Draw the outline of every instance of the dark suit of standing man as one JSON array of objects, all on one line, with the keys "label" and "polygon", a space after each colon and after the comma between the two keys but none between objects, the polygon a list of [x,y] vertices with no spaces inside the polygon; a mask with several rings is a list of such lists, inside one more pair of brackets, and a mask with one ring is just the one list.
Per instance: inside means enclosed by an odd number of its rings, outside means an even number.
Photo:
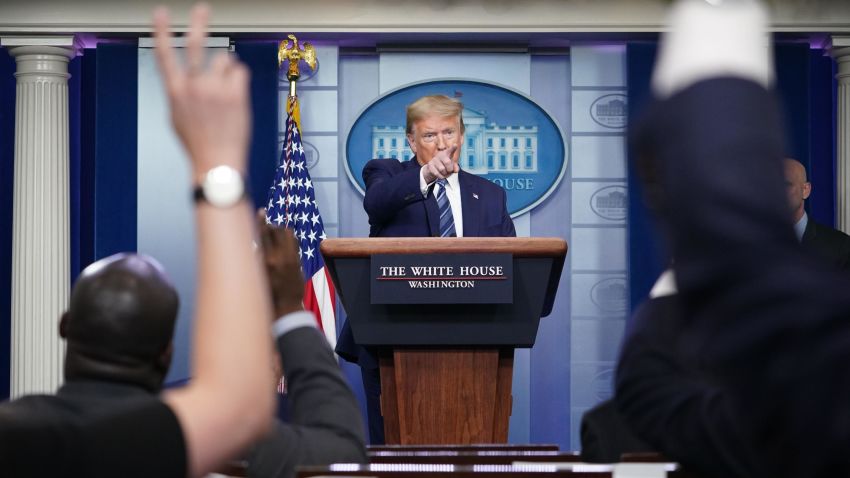
[{"label": "dark suit of standing man", "polygon": [[788,196],[797,235],[804,248],[844,271],[850,271],[850,236],[842,232],[816,222],[808,216],[805,210],[805,201],[810,195],[812,190],[811,183],[807,181],[806,168],[798,161],[787,157],[783,164]]},{"label": "dark suit of standing man", "polygon": [[[464,141],[463,106],[461,102],[443,95],[434,95],[421,98],[407,107],[407,140],[415,156],[410,161],[402,162],[395,159],[374,159],[367,163],[362,173],[366,187],[364,207],[369,217],[370,237],[511,237],[517,234],[507,210],[505,190],[487,180],[461,170],[458,163],[460,148]],[[384,443],[383,420],[380,411],[380,379],[377,360],[373,350],[356,345],[348,323],[346,321],[336,348],[337,353],[344,358],[360,365],[366,394],[371,444]],[[438,202],[442,192],[447,197],[450,208],[441,214]],[[447,225],[446,213],[451,217],[451,223]]]}]

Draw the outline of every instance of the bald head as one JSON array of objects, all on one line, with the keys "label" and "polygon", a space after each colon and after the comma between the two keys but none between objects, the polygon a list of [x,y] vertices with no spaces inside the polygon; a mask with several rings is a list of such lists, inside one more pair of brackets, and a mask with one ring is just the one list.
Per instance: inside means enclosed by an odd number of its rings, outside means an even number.
[{"label": "bald head", "polygon": [[65,369],[66,379],[93,379],[134,383],[154,391],[160,388],[170,361],[170,349],[178,308],[178,296],[160,264],[151,257],[134,254],[116,254],[95,263],[84,270],[78,279],[72,292],[69,310],[63,318],[60,332],[68,341]]},{"label": "bald head", "polygon": [[787,158],[783,160],[784,173],[786,182],[786,189],[793,220],[796,224],[804,214],[804,205],[811,192],[811,185],[807,180],[806,168],[797,160],[791,158]]}]

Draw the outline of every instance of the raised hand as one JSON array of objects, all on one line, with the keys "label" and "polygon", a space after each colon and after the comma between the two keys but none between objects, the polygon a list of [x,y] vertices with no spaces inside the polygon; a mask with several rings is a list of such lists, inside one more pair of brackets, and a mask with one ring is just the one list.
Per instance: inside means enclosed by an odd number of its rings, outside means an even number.
[{"label": "raised hand", "polygon": [[452,174],[459,172],[459,167],[453,158],[458,148],[457,144],[446,149],[438,151],[432,159],[422,167],[423,175],[426,182],[430,184],[438,179],[449,177]]},{"label": "raised hand", "polygon": [[257,223],[262,246],[263,260],[268,277],[274,311],[274,319],[298,310],[303,310],[303,298],[304,282],[298,253],[298,242],[291,229],[275,228],[267,224],[265,220],[265,212],[261,209],[257,215]]},{"label": "raised hand", "polygon": [[215,166],[227,165],[244,172],[249,145],[251,123],[248,69],[226,53],[219,53],[206,67],[204,59],[204,45],[209,14],[209,7],[203,3],[192,8],[189,32],[186,45],[186,66],[181,65],[171,44],[169,12],[163,7],[157,8],[154,13],[156,57],[170,103],[172,123],[191,160],[196,179]]}]

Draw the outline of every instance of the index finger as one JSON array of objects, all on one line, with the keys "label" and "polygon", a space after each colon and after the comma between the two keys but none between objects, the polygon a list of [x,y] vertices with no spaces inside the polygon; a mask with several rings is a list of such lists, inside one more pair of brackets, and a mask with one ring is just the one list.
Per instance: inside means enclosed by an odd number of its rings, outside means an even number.
[{"label": "index finger", "polygon": [[161,74],[167,86],[172,82],[174,77],[178,71],[177,60],[172,46],[170,28],[170,20],[168,10],[165,6],[159,6],[154,11],[153,21],[154,27],[154,34],[155,54]]},{"label": "index finger", "polygon": [[193,7],[190,16],[190,26],[186,42],[186,56],[189,73],[199,73],[204,63],[204,43],[209,15],[209,7],[203,3],[199,3]]}]

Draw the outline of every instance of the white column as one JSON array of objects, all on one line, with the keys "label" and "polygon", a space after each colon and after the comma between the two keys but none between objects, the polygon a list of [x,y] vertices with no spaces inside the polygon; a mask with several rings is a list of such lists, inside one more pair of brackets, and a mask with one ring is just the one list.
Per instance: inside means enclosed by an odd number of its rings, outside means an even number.
[{"label": "white column", "polygon": [[838,83],[837,88],[837,147],[836,194],[837,198],[836,225],[839,230],[850,233],[850,37],[846,36],[840,37],[834,36],[832,40],[832,48],[831,53],[837,62],[838,70],[836,77]]},{"label": "white column", "polygon": [[72,36],[60,37],[3,37],[2,44],[16,60],[17,70],[15,134],[11,343],[11,398],[38,392],[53,393],[63,378],[64,343],[58,335],[58,320],[68,304],[70,284],[69,201],[68,65],[76,50]]}]

